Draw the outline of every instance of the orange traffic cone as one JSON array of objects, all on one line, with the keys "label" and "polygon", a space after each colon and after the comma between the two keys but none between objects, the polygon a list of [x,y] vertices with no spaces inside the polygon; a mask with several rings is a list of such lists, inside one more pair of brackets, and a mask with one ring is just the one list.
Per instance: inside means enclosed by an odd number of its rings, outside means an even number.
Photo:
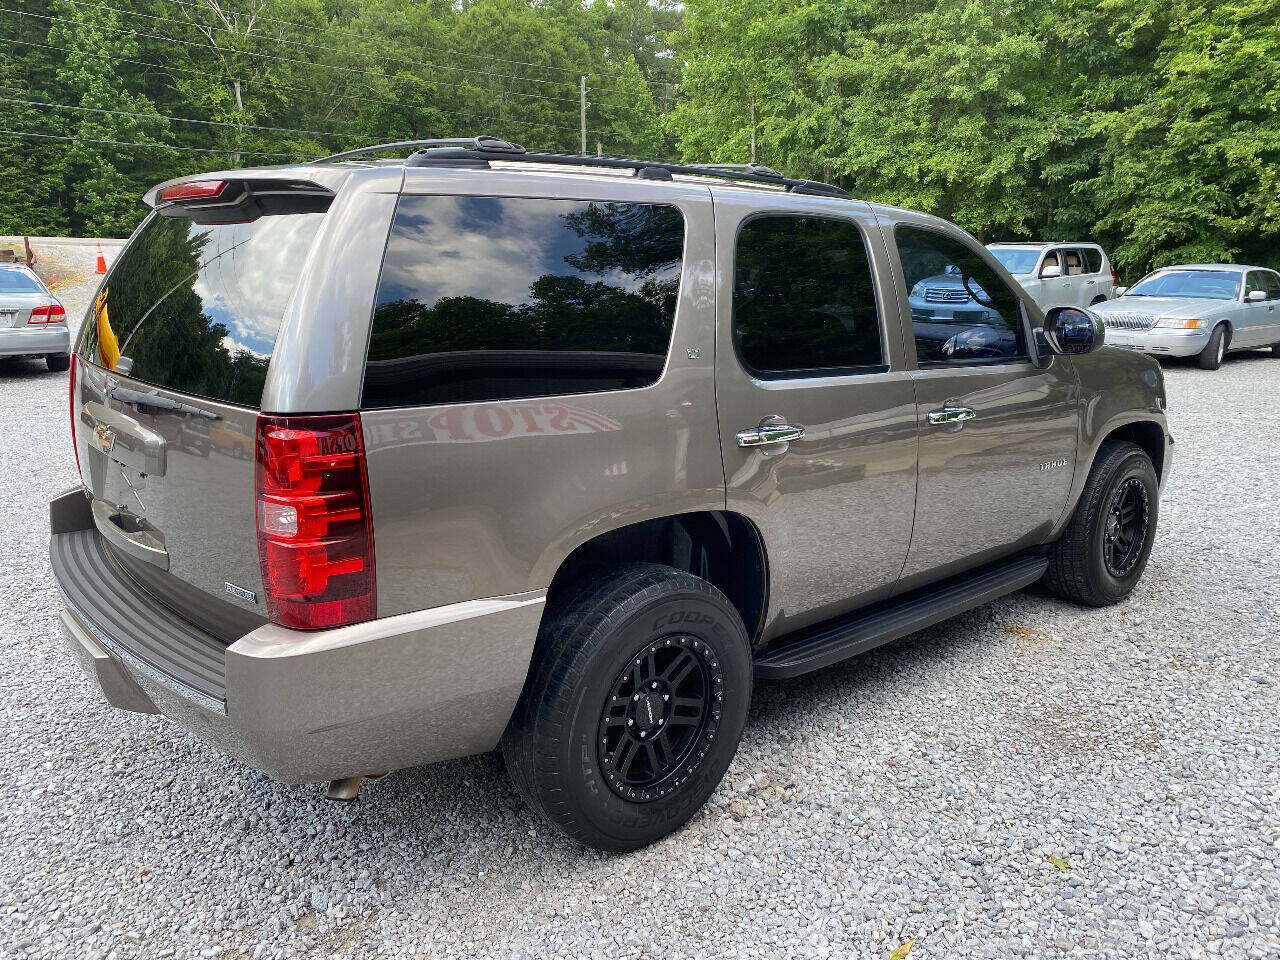
[{"label": "orange traffic cone", "polygon": [[96,270],[97,274],[105,274],[107,270],[105,259],[100,242],[97,245]]}]

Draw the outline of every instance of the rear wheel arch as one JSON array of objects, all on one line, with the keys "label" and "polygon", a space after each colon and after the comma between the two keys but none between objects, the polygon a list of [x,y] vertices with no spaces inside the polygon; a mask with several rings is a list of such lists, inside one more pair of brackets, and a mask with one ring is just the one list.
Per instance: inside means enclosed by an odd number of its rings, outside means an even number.
[{"label": "rear wheel arch", "polygon": [[716,586],[730,600],[741,618],[754,647],[761,635],[768,601],[768,567],[763,538],[755,524],[741,514],[727,511],[699,511],[645,520],[603,533],[579,545],[561,562],[548,589],[546,617],[574,595],[574,586],[607,568],[629,563],[654,563],[686,571]]}]

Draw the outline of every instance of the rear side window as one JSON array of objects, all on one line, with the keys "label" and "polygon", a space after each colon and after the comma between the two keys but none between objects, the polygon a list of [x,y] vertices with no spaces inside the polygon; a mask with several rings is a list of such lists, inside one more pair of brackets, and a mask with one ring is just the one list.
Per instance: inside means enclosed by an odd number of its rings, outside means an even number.
[{"label": "rear side window", "polygon": [[857,226],[847,220],[766,214],[747,221],[740,230],[736,247],[733,311],[733,332],[740,359],[749,370],[764,378],[786,378],[878,369],[884,364],[873,279],[864,240]]},{"label": "rear side window", "polygon": [[1017,295],[1007,286],[976,252],[956,239],[925,229],[899,225],[894,234],[902,264],[909,302],[917,359],[921,365],[996,362],[1027,357]]},{"label": "rear side window", "polygon": [[1280,300],[1280,275],[1265,270],[1261,275],[1263,280],[1264,288],[1268,295],[1268,299],[1273,300]]},{"label": "rear side window", "polygon": [[1102,270],[1102,255],[1099,250],[1092,248],[1084,248],[1083,252],[1089,273],[1100,273]]},{"label": "rear side window", "polygon": [[490,197],[404,196],[396,211],[380,280],[370,340],[362,403],[366,407],[413,406],[594,392],[649,386],[659,379],[669,350],[679,286],[684,243],[684,220],[678,209],[668,205]]},{"label": "rear side window", "polygon": [[296,286],[307,253],[324,216],[322,212],[264,215],[245,223],[200,223],[184,217],[153,216],[120,256],[107,282],[104,310],[90,313],[79,352],[103,367],[161,387],[214,400],[253,407],[260,405],[266,374],[284,312]]}]

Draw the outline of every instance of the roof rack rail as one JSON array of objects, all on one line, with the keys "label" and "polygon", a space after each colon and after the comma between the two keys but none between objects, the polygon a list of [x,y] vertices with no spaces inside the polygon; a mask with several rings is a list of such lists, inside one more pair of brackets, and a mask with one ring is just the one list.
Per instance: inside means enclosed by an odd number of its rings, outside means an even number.
[{"label": "roof rack rail", "polygon": [[777,171],[760,164],[688,164],[568,154],[534,153],[517,144],[488,135],[471,138],[401,141],[364,147],[315,160],[310,163],[323,163],[390,150],[411,148],[415,151],[404,161],[410,166],[487,166],[490,159],[558,165],[632,170],[636,176],[645,179],[671,180],[673,174],[715,177],[740,182],[782,186],[787,192],[850,199],[848,192],[837,186],[819,181],[788,178]]}]

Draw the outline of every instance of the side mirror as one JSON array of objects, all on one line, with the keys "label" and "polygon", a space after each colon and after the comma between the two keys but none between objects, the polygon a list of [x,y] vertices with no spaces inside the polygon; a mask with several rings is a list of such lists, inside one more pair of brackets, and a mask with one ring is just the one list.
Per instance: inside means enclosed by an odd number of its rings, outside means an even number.
[{"label": "side mirror", "polygon": [[1250,302],[1259,302],[1267,300],[1267,293],[1261,290],[1250,290],[1247,295],[1247,300]]},{"label": "side mirror", "polygon": [[1041,279],[1056,278],[1061,276],[1061,267],[1057,265],[1045,265],[1041,270],[1039,275]]},{"label": "side mirror", "polygon": [[1116,286],[1114,292],[1116,297],[1122,296],[1126,293],[1129,288],[1128,286]]},{"label": "side mirror", "polygon": [[1105,329],[1102,323],[1086,312],[1076,307],[1053,307],[1046,313],[1044,325],[1037,337],[1038,341],[1052,353],[1062,355],[1080,355],[1090,353],[1101,347],[1105,341]]}]

